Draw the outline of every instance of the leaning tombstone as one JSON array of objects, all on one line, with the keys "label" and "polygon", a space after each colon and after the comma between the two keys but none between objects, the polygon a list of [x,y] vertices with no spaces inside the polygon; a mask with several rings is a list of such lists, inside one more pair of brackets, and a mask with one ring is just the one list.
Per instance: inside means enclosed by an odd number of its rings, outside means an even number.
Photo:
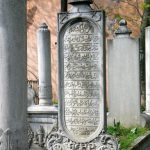
[{"label": "leaning tombstone", "polygon": [[72,5],[72,7],[68,13],[64,12],[58,14],[58,50],[59,72],[59,121],[58,131],[50,133],[47,139],[47,146],[48,150],[96,150],[109,149],[114,150],[118,150],[118,145],[116,140],[111,136],[105,133],[106,124],[105,99],[105,46],[104,35],[105,23],[104,19],[105,17],[104,12],[99,11],[95,11],[91,9],[90,4],[93,2],[89,0],[72,0],[68,3]]}]

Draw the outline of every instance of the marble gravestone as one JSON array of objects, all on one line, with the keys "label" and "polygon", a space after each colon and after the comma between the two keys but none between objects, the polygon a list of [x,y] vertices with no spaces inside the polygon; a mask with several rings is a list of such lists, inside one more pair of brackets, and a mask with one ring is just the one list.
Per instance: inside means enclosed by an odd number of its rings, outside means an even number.
[{"label": "marble gravestone", "polygon": [[141,113],[140,108],[140,77],[139,52],[139,39],[133,38],[129,35],[133,32],[128,28],[126,20],[122,19],[119,24],[119,28],[115,31],[115,35],[114,39],[110,40],[107,41],[108,45],[108,93],[109,107],[108,124],[110,125],[114,124],[114,120],[116,122],[120,122],[123,126],[127,127],[140,126],[149,126],[150,122],[150,120],[149,116],[144,113]]},{"label": "marble gravestone", "polygon": [[82,149],[86,150],[99,149],[104,149],[118,150],[117,143],[114,138],[104,133],[104,129],[106,126],[105,107],[104,103],[105,97],[105,91],[104,84],[105,80],[104,75],[104,70],[105,66],[104,61],[104,50],[105,46],[104,41],[104,13],[100,11],[93,11],[90,6],[91,0],[74,0],[69,3],[73,6],[68,13],[58,13],[58,49],[59,71],[59,128],[58,132],[54,132],[49,135],[47,142],[47,146],[48,150],[78,150]]}]

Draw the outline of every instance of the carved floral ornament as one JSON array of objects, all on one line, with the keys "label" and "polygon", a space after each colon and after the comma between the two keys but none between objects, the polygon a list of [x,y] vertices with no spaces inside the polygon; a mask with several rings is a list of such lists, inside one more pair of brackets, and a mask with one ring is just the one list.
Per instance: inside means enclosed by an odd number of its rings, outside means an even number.
[{"label": "carved floral ornament", "polygon": [[1,128],[0,131],[0,150],[12,150],[11,136],[11,133],[10,129],[6,129],[4,132]]},{"label": "carved floral ornament", "polygon": [[102,131],[99,135],[98,137],[97,137],[93,140],[89,142],[85,143],[77,143],[73,141],[68,138],[59,130],[58,132],[54,132],[48,135],[47,142],[46,140],[47,148],[49,150],[119,150],[118,145],[118,141],[117,143],[116,139],[111,136],[107,134]]}]

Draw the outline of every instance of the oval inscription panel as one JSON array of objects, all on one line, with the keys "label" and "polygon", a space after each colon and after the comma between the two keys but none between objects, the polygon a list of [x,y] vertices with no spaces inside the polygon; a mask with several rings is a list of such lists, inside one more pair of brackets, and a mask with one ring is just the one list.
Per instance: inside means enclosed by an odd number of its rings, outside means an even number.
[{"label": "oval inscription panel", "polygon": [[85,140],[97,132],[100,127],[99,127],[102,120],[101,115],[101,103],[103,96],[103,81],[103,55],[101,34],[97,27],[89,21],[85,20],[84,21],[76,22],[68,26],[65,31],[62,39],[63,43],[64,57],[64,74],[63,72],[64,80],[64,123],[69,134],[76,139],[81,140]]}]

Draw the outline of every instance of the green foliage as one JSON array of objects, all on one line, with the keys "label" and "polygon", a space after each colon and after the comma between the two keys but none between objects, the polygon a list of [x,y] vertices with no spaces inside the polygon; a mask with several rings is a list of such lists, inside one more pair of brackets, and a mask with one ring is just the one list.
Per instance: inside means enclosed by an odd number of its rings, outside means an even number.
[{"label": "green foliage", "polygon": [[150,4],[145,4],[147,3],[143,4],[143,7],[146,8],[150,8]]},{"label": "green foliage", "polygon": [[126,128],[120,125],[120,122],[115,123],[114,121],[114,126],[109,126],[107,129],[107,133],[112,134],[110,135],[116,136],[119,140],[119,142],[121,149],[126,149],[130,147],[134,140],[138,138],[140,136],[147,132],[149,130],[148,128],[136,127],[130,128]]},{"label": "green foliage", "polygon": [[141,112],[145,111],[145,106],[143,105],[141,105]]},{"label": "green foliage", "polygon": [[54,99],[52,100],[53,104],[58,104],[58,100]]},{"label": "green foliage", "polygon": [[113,16],[117,19],[118,23],[122,18],[123,17],[119,14],[115,14],[115,16]]},{"label": "green foliage", "polygon": [[141,3],[140,7],[142,10],[150,8],[150,4],[142,3]]}]

